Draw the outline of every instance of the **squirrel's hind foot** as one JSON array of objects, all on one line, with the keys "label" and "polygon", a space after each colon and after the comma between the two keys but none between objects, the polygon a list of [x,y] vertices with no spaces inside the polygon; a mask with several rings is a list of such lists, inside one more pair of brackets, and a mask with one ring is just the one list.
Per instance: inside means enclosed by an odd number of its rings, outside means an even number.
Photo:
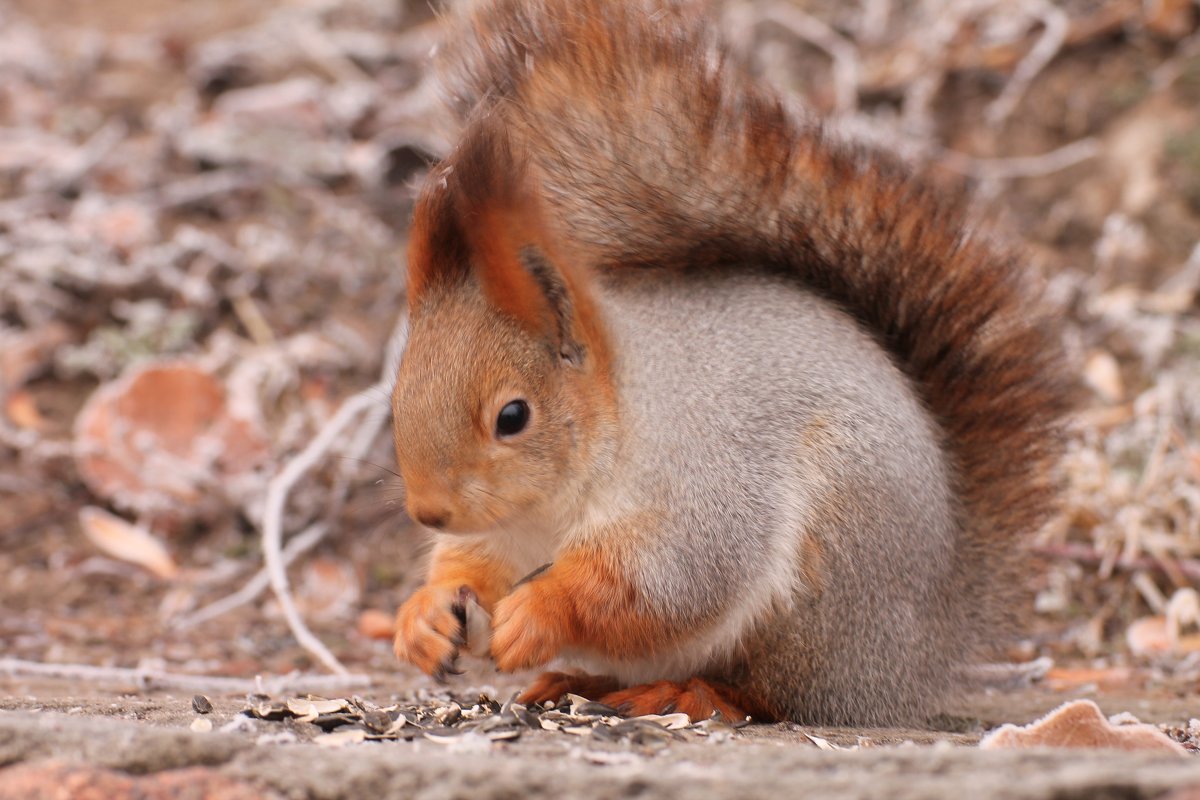
[{"label": "squirrel's hind foot", "polygon": [[570,673],[549,671],[541,674],[518,698],[518,702],[526,705],[557,701],[567,694],[576,694],[594,701],[617,690],[618,684],[614,678],[583,673]]},{"label": "squirrel's hind foot", "polygon": [[699,678],[694,678],[681,682],[663,681],[632,687],[604,695],[598,700],[602,703],[614,707],[624,716],[637,716],[652,714],[686,713],[693,723],[709,719],[716,713],[729,722],[743,721],[750,713],[757,717],[755,705],[744,693],[729,686]]},{"label": "squirrel's hind foot", "polygon": [[624,716],[639,716],[651,714],[686,713],[693,722],[705,720],[717,714],[731,722],[744,720],[756,707],[744,693],[725,685],[700,678],[677,682],[663,681],[621,689],[616,679],[607,676],[549,671],[541,674],[518,698],[518,702],[528,705],[559,701],[566,694],[575,694],[615,708]]}]

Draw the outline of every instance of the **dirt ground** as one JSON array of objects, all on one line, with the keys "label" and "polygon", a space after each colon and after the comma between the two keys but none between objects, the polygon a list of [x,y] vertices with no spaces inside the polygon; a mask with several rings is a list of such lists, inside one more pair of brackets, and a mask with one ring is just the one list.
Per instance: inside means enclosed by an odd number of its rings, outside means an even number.
[{"label": "dirt ground", "polygon": [[[1194,749],[1200,728],[1200,424],[1200,6],[1190,0],[756,2],[713,2],[734,44],[793,101],[832,116],[838,128],[894,149],[942,182],[968,184],[999,234],[1022,241],[1064,318],[1067,344],[1087,394],[1066,468],[1065,512],[1034,544],[1043,564],[1029,576],[1031,629],[1010,658],[1052,662],[1031,686],[973,697],[920,731],[803,729],[785,724],[626,739],[529,729],[514,740],[456,736],[322,745],[312,723],[245,717],[259,674],[274,702],[305,694],[431,704],[488,693],[502,703],[520,683],[478,666],[444,690],[395,664],[382,624],[420,579],[423,542],[403,516],[386,427],[354,426],[292,489],[283,518],[285,540],[307,542],[288,571],[299,614],[347,670],[371,683],[340,685],[288,630],[280,603],[265,591],[219,615],[205,614],[258,572],[266,488],[359,390],[374,391],[372,411],[386,412],[385,350],[405,294],[400,263],[413,186],[448,142],[431,104],[424,62],[439,32],[426,4],[389,1],[0,0],[0,798],[82,796],[201,797],[755,797],[759,796],[1157,798],[1189,785],[1200,797],[1200,761],[1124,753],[978,751],[979,737],[1002,723],[1025,723],[1072,698],[1096,699],[1106,715],[1130,714]],[[220,389],[253,424],[222,445],[251,445],[244,469],[187,452],[116,475],[96,465],[97,434],[79,421],[98,396],[150,364],[181,363]],[[87,507],[115,513],[134,555],[85,523]],[[144,409],[121,421],[141,431],[155,415]],[[211,714],[193,710],[194,693],[212,700]],[[61,665],[60,678],[32,667]]]},{"label": "dirt ground", "polygon": [[[142,791],[146,797],[209,796],[340,798],[697,797],[777,798],[802,791],[811,795],[854,798],[1069,797],[1157,798],[1200,785],[1200,764],[1188,757],[1093,751],[982,751],[973,747],[982,729],[1002,720],[1024,722],[1063,701],[1062,693],[1026,690],[970,699],[963,708],[978,716],[959,718],[970,733],[804,728],[790,724],[748,726],[725,738],[688,736],[668,743],[611,741],[532,730],[515,742],[450,741],[367,742],[334,748],[317,745],[303,727],[242,717],[245,698],[211,696],[213,730],[201,733],[188,729],[199,717],[187,693],[74,691],[60,684],[8,682],[0,723],[0,765],[14,765],[0,771],[0,798],[50,797],[47,787],[78,781],[100,789]],[[1199,698],[1112,694],[1102,700],[1107,707],[1133,709],[1145,721],[1180,723]],[[208,794],[177,795],[178,780]],[[387,697],[386,687],[371,687],[370,696]],[[395,684],[401,694],[412,686]]]},{"label": "dirt ground", "polygon": [[[0,753],[3,757],[76,759],[134,776],[122,784],[98,770],[74,773],[97,787],[136,787],[147,794],[172,785],[173,772],[184,774],[196,796],[229,797],[239,789],[244,797],[335,798],[364,797],[403,798],[623,797],[776,798],[803,791],[812,796],[859,798],[1043,797],[1138,798],[1162,797],[1200,779],[1196,765],[1138,755],[1087,754],[1066,761],[1052,753],[986,753],[965,749],[903,748],[848,752],[824,752],[761,739],[718,748],[703,744],[680,744],[658,754],[618,751],[590,751],[543,735],[514,748],[484,754],[455,752],[434,746],[329,751],[313,745],[256,745],[252,735],[153,731],[113,720],[72,718],[56,715],[0,717],[0,730],[7,736],[19,729],[20,737],[0,738]],[[34,783],[33,769],[12,770],[0,797],[29,797],[17,792]],[[52,774],[69,786],[73,768],[60,767]]]}]

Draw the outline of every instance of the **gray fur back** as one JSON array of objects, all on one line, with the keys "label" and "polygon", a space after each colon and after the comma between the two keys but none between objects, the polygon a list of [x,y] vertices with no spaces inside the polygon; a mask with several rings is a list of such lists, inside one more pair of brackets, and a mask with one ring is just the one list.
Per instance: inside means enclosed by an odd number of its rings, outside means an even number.
[{"label": "gray fur back", "polygon": [[909,383],[884,350],[845,313],[789,281],[743,273],[629,277],[613,283],[605,303],[621,359],[617,367],[624,430],[630,431],[621,460],[643,503],[672,509],[662,536],[639,553],[648,603],[678,615],[714,602],[743,621],[727,648],[716,648],[704,673],[750,690],[787,718],[826,723],[919,721],[931,698],[950,689],[953,668],[964,656],[956,606],[970,599],[951,597],[957,528],[948,474],[935,427]]}]

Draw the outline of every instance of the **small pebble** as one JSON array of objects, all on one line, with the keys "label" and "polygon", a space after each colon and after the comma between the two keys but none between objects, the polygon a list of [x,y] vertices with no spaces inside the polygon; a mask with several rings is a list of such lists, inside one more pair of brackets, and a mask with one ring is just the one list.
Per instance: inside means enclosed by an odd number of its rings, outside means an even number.
[{"label": "small pebble", "polygon": [[192,697],[192,706],[195,711],[200,714],[209,714],[214,710],[211,701],[204,695],[197,694]]}]

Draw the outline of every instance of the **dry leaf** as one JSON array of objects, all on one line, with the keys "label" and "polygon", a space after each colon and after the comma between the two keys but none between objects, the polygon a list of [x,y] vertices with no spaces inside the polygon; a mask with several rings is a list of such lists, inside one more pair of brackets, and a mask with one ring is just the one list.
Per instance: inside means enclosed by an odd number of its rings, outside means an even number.
[{"label": "dry leaf", "polygon": [[144,567],[160,578],[167,579],[173,578],[178,572],[178,568],[161,541],[148,531],[97,507],[90,506],[82,508],[79,515],[81,526],[88,539],[108,556]]},{"label": "dry leaf", "polygon": [[1179,744],[1151,725],[1140,724],[1114,725],[1106,719],[1096,704],[1088,700],[1076,700],[1062,705],[1042,718],[1026,726],[1004,725],[985,736],[978,746],[982,749],[997,749],[1051,747],[1101,749],[1115,749],[1129,751],[1153,751],[1186,755],[1186,750]]},{"label": "dry leaf", "polygon": [[141,513],[177,513],[184,506],[195,515],[213,486],[226,485],[260,465],[266,458],[268,445],[260,424],[234,414],[228,405],[224,387],[216,378],[199,367],[181,362],[142,366],[99,388],[89,399],[76,420],[74,447],[80,474],[93,492],[122,506]]},{"label": "dry leaf", "polygon": [[213,106],[214,114],[253,129],[267,128],[299,131],[316,137],[324,134],[327,122],[322,107],[322,100],[328,97],[328,87],[312,77],[296,77],[277,83],[230,90],[220,95]]},{"label": "dry leaf", "polygon": [[836,745],[821,737],[806,733],[804,735],[819,749],[829,751],[844,749]]},{"label": "dry leaf", "polygon": [[1167,604],[1164,615],[1147,617],[1136,620],[1127,628],[1126,637],[1130,651],[1138,654],[1159,653],[1177,653],[1194,652],[1200,648],[1200,635],[1185,636],[1181,633],[1185,627],[1200,624],[1200,595],[1192,588],[1181,588],[1174,593]]},{"label": "dry leaf", "polygon": [[1126,632],[1126,640],[1131,652],[1140,655],[1144,654],[1163,653],[1171,651],[1173,647],[1172,638],[1168,631],[1166,618],[1162,616],[1142,617],[1130,624]]},{"label": "dry leaf", "polygon": [[679,730],[687,727],[692,723],[687,714],[681,713],[672,713],[663,715],[651,714],[631,718],[634,719],[655,723],[668,730]]},{"label": "dry leaf", "polygon": [[1126,668],[1053,668],[1048,671],[1044,680],[1046,686],[1054,690],[1063,690],[1074,689],[1086,685],[1093,685],[1111,688],[1130,686],[1138,674],[1132,669]]},{"label": "dry leaf", "polygon": [[1173,40],[1183,38],[1195,28],[1195,12],[1193,0],[1143,0],[1142,5],[1143,21],[1148,29],[1159,36]]},{"label": "dry leaf", "polygon": [[358,620],[357,629],[360,635],[370,639],[389,640],[393,638],[395,634],[394,616],[377,609],[367,609],[361,613]]},{"label": "dry leaf", "polygon": [[1108,352],[1097,350],[1089,356],[1084,367],[1084,377],[1087,384],[1108,403],[1115,403],[1121,401],[1125,394],[1125,388],[1116,359]]},{"label": "dry leaf", "polygon": [[127,255],[150,244],[158,238],[158,223],[154,209],[146,205],[130,201],[113,201],[108,198],[89,194],[75,203],[69,223],[71,230],[83,238],[100,242],[122,255]]},{"label": "dry leaf", "polygon": [[41,413],[32,394],[25,390],[18,390],[9,395],[5,402],[5,412],[10,421],[18,427],[24,429],[38,431],[44,431],[49,427],[49,423]]}]

